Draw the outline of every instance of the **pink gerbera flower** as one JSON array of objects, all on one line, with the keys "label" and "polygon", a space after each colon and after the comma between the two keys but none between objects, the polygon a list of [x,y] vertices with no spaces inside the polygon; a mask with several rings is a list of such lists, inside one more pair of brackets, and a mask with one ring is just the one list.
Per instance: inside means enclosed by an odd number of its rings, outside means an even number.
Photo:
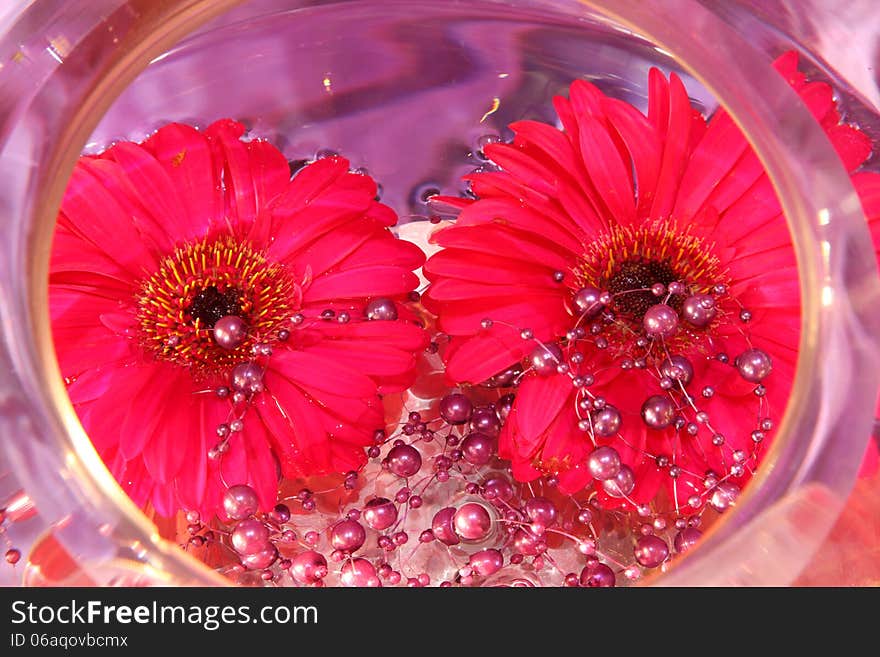
[{"label": "pink gerbera flower", "polygon": [[[469,175],[475,199],[437,199],[460,210],[456,224],[435,233],[433,241],[443,247],[424,267],[431,284],[424,301],[450,339],[445,354],[448,376],[456,383],[518,384],[516,399],[500,438],[499,453],[512,461],[513,475],[522,482],[551,474],[569,494],[593,484],[605,506],[646,504],[664,497],[679,512],[726,507],[753,472],[785,406],[794,377],[800,318],[797,266],[788,229],[768,177],[744,136],[722,108],[708,122],[692,107],[680,78],[650,71],[648,116],[581,80],[571,85],[569,98],[554,99],[563,130],[530,120],[513,124],[514,142],[491,144],[484,151],[499,170]],[[855,128],[842,123],[829,84],[805,81],[792,52],[775,63],[819,121],[851,172],[869,156],[871,142]],[[880,175],[863,173],[853,176],[876,234],[880,212]]]},{"label": "pink gerbera flower", "polygon": [[227,485],[248,484],[256,490],[263,510],[275,503],[279,478],[354,471],[365,462],[364,448],[384,426],[381,393],[406,389],[414,375],[415,354],[424,344],[423,332],[403,305],[418,282],[413,270],[423,263],[422,251],[389,232],[397,217],[390,208],[376,201],[377,186],[370,177],[349,172],[349,163],[339,156],[318,160],[291,176],[287,160],[266,141],[244,139],[241,124],[222,119],[201,132],[180,124],[167,125],[142,144],[120,142],[98,157],[84,156],[76,166],[61,208],[51,259],[50,304],[56,351],[74,408],[107,466],[136,503],[150,502],[160,515],[169,516],[181,508],[197,510],[207,517],[218,511]]}]

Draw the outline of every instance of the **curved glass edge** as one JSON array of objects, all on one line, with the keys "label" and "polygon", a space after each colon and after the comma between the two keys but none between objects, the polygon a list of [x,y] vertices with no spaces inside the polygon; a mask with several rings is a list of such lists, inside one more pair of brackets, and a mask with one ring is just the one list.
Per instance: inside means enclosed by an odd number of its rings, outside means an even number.
[{"label": "curved glass edge", "polygon": [[[48,525],[68,519],[71,506],[77,506],[87,540],[67,539],[77,557],[90,561],[109,558],[122,545],[149,547],[141,558],[176,583],[223,583],[205,568],[156,536],[155,530],[123,495],[90,445],[66,397],[55,365],[46,318],[45,272],[55,212],[80,147],[118,91],[156,55],[201,24],[238,3],[228,0],[196,0],[162,3],[116,1],[86,12],[72,3],[55,16],[22,16],[39,24],[69,26],[71,17],[63,11],[78,12],[74,25],[114,27],[119,47],[109,48],[89,30],[71,31],[64,39],[29,52],[13,38],[0,43],[0,53],[11,44],[21,53],[18,80],[31,80],[32,95],[19,98],[0,128],[3,145],[0,169],[10,182],[0,194],[0,200],[10,217],[36,217],[39,221],[10,226],[11,237],[0,273],[0,288],[5,298],[0,315],[7,330],[0,354],[0,364],[16,375],[10,380],[0,380],[0,429],[34,438],[19,451],[1,454],[0,471],[16,472],[22,488],[41,492],[34,498]],[[851,189],[841,165],[792,91],[768,68],[768,61],[692,0],[671,0],[661,4],[619,0],[589,2],[596,11],[646,36],[670,52],[713,91],[749,135],[772,178],[793,228],[802,275],[804,324],[797,387],[768,465],[737,507],[690,556],[661,580],[668,584],[741,582],[742,560],[723,561],[723,548],[758,525],[785,527],[771,518],[778,508],[801,498],[804,491],[816,491],[829,518],[816,518],[816,536],[832,522],[854,475],[858,456],[818,459],[815,450],[838,434],[837,420],[847,412],[846,432],[867,437],[870,420],[861,409],[874,407],[865,400],[877,390],[877,317],[866,310],[878,296],[876,266],[855,194],[839,198],[839,189]],[[687,30],[697,29],[708,42],[742,53],[736,65],[686,40],[675,40]],[[773,572],[757,583],[788,583],[808,556],[805,542],[788,562],[792,574]],[[849,368],[848,387],[859,386],[854,394],[828,402],[841,387],[841,369]],[[861,286],[859,307],[850,307],[842,291]],[[48,385],[54,406],[35,408],[28,400],[45,398]],[[762,95],[760,106],[743,93],[750,85]],[[795,154],[802,164],[794,171],[784,163]],[[36,188],[50,191],[38,200],[27,194]],[[109,538],[97,549],[92,531]],[[25,274],[30,285],[26,293],[16,284]],[[798,197],[796,189],[811,189],[810,199]],[[822,305],[822,290],[828,290],[832,303]],[[57,103],[59,89],[64,89],[66,103]],[[667,19],[671,11],[681,18],[674,24]],[[771,130],[760,131],[762,117]],[[69,65],[59,70],[57,57]],[[108,517],[117,524],[107,529]],[[44,486],[51,478],[58,486]]]},{"label": "curved glass edge", "polygon": [[[701,543],[663,577],[651,577],[646,583],[673,585],[737,585],[747,580],[751,585],[786,585],[794,579],[833,524],[852,486],[871,429],[878,386],[880,318],[876,307],[880,287],[872,244],[860,203],[832,146],[794,92],[770,66],[771,59],[709,11],[688,0],[648,3],[631,0],[590,0],[590,5],[642,34],[667,50],[711,91],[749,138],[776,190],[791,231],[799,266],[802,312],[802,333],[795,384],[778,436],[755,477],[733,512],[726,514]],[[813,504],[808,531],[800,531],[798,542],[783,552],[774,551],[788,530],[780,518],[799,518],[805,499],[822,500]],[[726,558],[731,545],[745,535],[757,541],[754,559]],[[700,41],[679,38],[681,26],[701,36]],[[738,53],[734,63],[726,53]],[[668,21],[670,14],[681,20]],[[757,569],[755,559],[764,560]]]}]

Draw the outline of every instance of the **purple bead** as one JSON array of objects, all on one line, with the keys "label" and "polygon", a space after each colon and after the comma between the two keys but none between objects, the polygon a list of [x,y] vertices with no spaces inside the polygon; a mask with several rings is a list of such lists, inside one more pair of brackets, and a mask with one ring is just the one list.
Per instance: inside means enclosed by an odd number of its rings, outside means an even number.
[{"label": "purple bead", "polygon": [[672,400],[667,395],[653,395],[644,402],[641,409],[641,415],[646,425],[651,429],[660,430],[664,429],[671,425],[675,419],[676,409]]},{"label": "purple bead", "polygon": [[617,435],[620,429],[622,421],[620,412],[612,406],[606,404],[602,409],[595,412],[592,419],[595,433],[603,437],[611,437]]},{"label": "purple bead", "polygon": [[483,485],[483,495],[485,499],[498,506],[512,499],[514,495],[514,489],[510,482],[504,477],[493,477],[486,480]]},{"label": "purple bead", "polygon": [[675,310],[670,306],[666,304],[656,304],[648,309],[645,313],[643,319],[643,326],[647,334],[652,337],[667,338],[675,334],[679,325],[679,317]]},{"label": "purple bead", "polygon": [[772,367],[772,362],[770,356],[765,352],[759,349],[751,348],[736,357],[734,363],[739,373],[743,379],[752,383],[759,383],[770,374]]},{"label": "purple bead", "polygon": [[619,498],[630,494],[634,490],[635,484],[635,477],[633,472],[627,465],[621,465],[617,474],[613,477],[602,482],[603,489],[609,496]]},{"label": "purple bead", "polygon": [[244,341],[247,336],[247,328],[242,318],[236,315],[228,315],[221,318],[215,322],[212,335],[216,344],[224,349],[231,350],[235,349]]},{"label": "purple bead", "polygon": [[256,493],[252,487],[243,484],[239,484],[228,488],[223,497],[223,509],[230,520],[242,520],[252,515],[257,512],[259,505],[259,501]]},{"label": "purple bead", "polygon": [[513,385],[517,377],[521,375],[523,371],[521,364],[517,363],[494,375],[481,384],[483,387],[496,388],[507,387]]},{"label": "purple bead", "polygon": [[602,293],[598,288],[591,286],[585,286],[577,291],[574,295],[572,301],[574,309],[577,315],[589,319],[596,317],[602,310],[604,305],[600,299]]},{"label": "purple bead", "polygon": [[327,562],[324,556],[314,550],[309,550],[298,554],[291,559],[291,567],[290,571],[295,580],[301,584],[312,584],[322,579],[327,573]]},{"label": "purple bead", "polygon": [[354,520],[342,520],[332,527],[330,534],[330,542],[334,549],[349,553],[355,552],[362,546],[366,539],[366,534],[365,530],[361,524]]},{"label": "purple bead", "polygon": [[661,362],[660,369],[662,376],[681,383],[682,385],[687,386],[693,378],[694,372],[693,366],[689,360],[683,356],[679,355],[673,355]]},{"label": "purple bead", "polygon": [[582,569],[579,580],[581,587],[614,587],[616,578],[612,569],[606,565],[597,561],[596,560]]},{"label": "purple bead", "polygon": [[398,319],[398,313],[396,305],[391,299],[383,298],[378,298],[369,302],[366,306],[364,311],[368,320],[379,321],[392,321]]},{"label": "purple bead", "polygon": [[461,450],[465,461],[478,466],[487,464],[491,459],[495,452],[495,440],[487,435],[477,432],[472,432],[465,437],[461,444]]},{"label": "purple bead", "polygon": [[248,362],[244,362],[235,366],[232,371],[232,379],[231,384],[233,389],[240,392],[254,394],[262,391],[263,387],[262,381],[263,375],[263,370],[256,363]]},{"label": "purple bead", "polygon": [[473,404],[467,396],[459,393],[452,393],[442,398],[439,407],[439,412],[442,418],[449,424],[457,425],[466,423],[471,417],[473,410]]},{"label": "purple bead", "polygon": [[654,568],[660,565],[666,560],[669,555],[669,550],[665,541],[655,535],[646,535],[640,537],[637,541],[634,551],[635,557],[639,564],[647,568]]},{"label": "purple bead", "polygon": [[277,524],[281,525],[289,521],[291,516],[290,510],[288,506],[284,504],[278,504],[268,514],[270,519]]},{"label": "purple bead", "polygon": [[437,512],[432,519],[432,524],[431,528],[436,539],[448,546],[457,545],[461,541],[453,528],[453,519],[457,509],[450,507],[446,507]]},{"label": "purple bead", "polygon": [[686,552],[697,543],[702,536],[702,532],[694,528],[688,527],[683,529],[676,534],[674,540],[674,548],[677,553],[682,553]]},{"label": "purple bead", "polygon": [[529,530],[523,529],[517,529],[514,534],[514,548],[517,553],[528,556],[534,556],[540,554],[539,544],[541,543],[541,539]]},{"label": "purple bead", "polygon": [[346,562],[342,567],[340,580],[345,587],[381,587],[381,582],[374,566],[368,560],[361,558],[357,558]]},{"label": "purple bead", "polygon": [[476,541],[484,539],[489,533],[492,527],[492,518],[486,507],[481,504],[473,502],[469,502],[464,504],[454,512],[452,524],[454,532],[462,539],[470,541]]},{"label": "purple bead", "polygon": [[523,510],[532,523],[544,529],[551,527],[556,523],[558,515],[557,509],[550,499],[543,497],[533,497],[524,504]]},{"label": "purple bead", "polygon": [[365,523],[370,527],[378,531],[382,531],[390,527],[396,522],[398,515],[397,509],[393,502],[386,498],[382,497],[377,497],[368,501],[364,507],[362,515]]},{"label": "purple bead", "polygon": [[420,470],[422,463],[421,456],[417,449],[410,445],[402,444],[394,447],[389,451],[387,457],[389,470],[394,474],[400,477],[409,477],[414,475]]},{"label": "purple bead", "polygon": [[604,481],[611,479],[617,475],[621,468],[621,462],[619,454],[614,448],[607,446],[600,446],[592,451],[588,457],[587,463],[590,473],[595,480]]},{"label": "purple bead", "polygon": [[497,438],[500,432],[501,424],[497,414],[494,409],[487,407],[479,407],[474,410],[469,425],[471,431],[483,433],[493,438]]},{"label": "purple bead", "polygon": [[734,506],[740,493],[740,488],[735,484],[729,481],[723,481],[716,486],[713,490],[709,500],[710,505],[718,512],[722,512],[731,506]]},{"label": "purple bead", "polygon": [[512,393],[507,393],[498,399],[496,403],[496,411],[502,421],[506,420],[512,408],[516,396]]},{"label": "purple bead", "polygon": [[272,565],[278,557],[278,552],[274,545],[267,544],[267,546],[259,551],[242,556],[241,561],[242,565],[251,570],[262,570]]},{"label": "purple bead", "polygon": [[714,298],[710,295],[698,294],[687,297],[684,301],[682,307],[682,316],[688,323],[697,328],[703,328],[709,325],[713,321],[717,314],[717,309],[714,302]]},{"label": "purple bead", "polygon": [[496,549],[486,549],[474,553],[469,557],[468,564],[474,572],[481,576],[486,577],[498,572],[504,566],[504,558],[501,552]]},{"label": "purple bead", "polygon": [[541,376],[548,376],[556,374],[558,365],[563,362],[562,360],[563,356],[562,351],[558,345],[554,343],[550,343],[546,345],[539,345],[534,349],[529,357],[529,364],[536,373]]},{"label": "purple bead", "polygon": [[260,521],[254,518],[247,518],[238,522],[234,528],[231,536],[233,547],[238,553],[243,555],[252,554],[265,549],[269,544],[269,531],[265,525]]}]

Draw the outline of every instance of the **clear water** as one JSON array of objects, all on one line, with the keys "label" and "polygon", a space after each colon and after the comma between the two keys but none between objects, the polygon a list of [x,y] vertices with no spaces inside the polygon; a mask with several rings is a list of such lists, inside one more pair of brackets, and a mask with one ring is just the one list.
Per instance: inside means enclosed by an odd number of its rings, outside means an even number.
[{"label": "clear water", "polygon": [[[577,78],[589,79],[607,93],[645,109],[647,72],[654,64],[666,70],[676,69],[665,54],[625,31],[611,29],[590,19],[576,0],[517,2],[423,2],[373,1],[296,3],[267,0],[250,3],[213,23],[152,63],[119,99],[99,125],[89,147],[99,151],[115,139],[141,139],[167,121],[181,121],[202,126],[223,116],[242,120],[258,136],[272,140],[291,160],[310,159],[325,148],[350,158],[353,168],[365,167],[383,187],[383,201],[396,208],[402,223],[425,216],[424,192],[433,188],[452,195],[463,191],[460,176],[484,164],[479,152],[480,139],[508,136],[507,124],[524,118],[556,123],[551,100]],[[698,82],[682,74],[696,106],[710,110],[715,103]]]}]

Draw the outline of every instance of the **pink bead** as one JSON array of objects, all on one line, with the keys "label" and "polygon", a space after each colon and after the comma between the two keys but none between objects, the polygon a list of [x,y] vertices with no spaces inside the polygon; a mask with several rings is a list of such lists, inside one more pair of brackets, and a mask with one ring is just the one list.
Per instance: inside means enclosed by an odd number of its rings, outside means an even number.
[{"label": "pink bead", "polygon": [[410,445],[402,444],[394,447],[390,450],[387,457],[388,467],[391,472],[400,477],[409,477],[414,475],[420,470],[422,463],[421,456],[417,449]]},{"label": "pink bead", "polygon": [[583,587],[614,587],[616,578],[613,571],[606,565],[599,562],[593,562],[584,568],[580,575],[580,585]]},{"label": "pink bead", "polygon": [[473,465],[485,465],[491,460],[495,452],[495,440],[489,436],[485,434],[477,432],[473,432],[466,437],[461,444],[461,449],[464,460]]},{"label": "pink bead", "polygon": [[647,568],[654,568],[660,565],[666,560],[669,555],[669,550],[665,541],[655,535],[647,535],[641,537],[637,540],[634,552],[637,561],[641,565]]},{"label": "pink bead", "polygon": [[376,497],[367,502],[363,510],[363,518],[365,523],[370,527],[378,531],[382,531],[392,526],[396,521],[398,517],[398,512],[396,507],[389,499],[382,497]]},{"label": "pink bead", "polygon": [[464,540],[477,541],[485,538],[489,533],[492,527],[492,518],[485,506],[481,504],[473,502],[469,502],[462,505],[455,513],[453,517],[453,528],[456,534]]},{"label": "pink bead", "polygon": [[490,501],[493,505],[502,506],[502,503],[511,500],[514,495],[514,489],[510,482],[504,477],[493,477],[485,481],[483,485],[483,495],[486,500]]},{"label": "pink bead", "polygon": [[[522,529],[517,529],[514,535],[514,548],[519,555],[534,556],[540,553],[539,547],[540,539],[529,531]],[[513,564],[513,559],[510,560]]]},{"label": "pink bead", "polygon": [[238,523],[232,531],[232,543],[235,550],[240,554],[244,555],[256,553],[268,547],[269,539],[269,531],[261,521],[253,518],[246,518]]},{"label": "pink bead", "polygon": [[375,567],[367,560],[362,558],[358,558],[347,562],[342,566],[340,579],[343,585],[347,587],[374,587],[381,586],[381,582],[378,576]]},{"label": "pink bead", "polygon": [[265,548],[257,552],[244,555],[241,559],[242,564],[247,568],[251,570],[261,570],[269,567],[274,563],[278,556],[277,549],[271,544]]},{"label": "pink bead", "polygon": [[223,500],[223,507],[226,514],[231,520],[242,520],[252,515],[257,512],[259,505],[259,501],[256,493],[252,487],[242,484],[232,486],[224,493]]},{"label": "pink bead", "polygon": [[485,577],[493,574],[497,572],[503,567],[504,561],[502,553],[496,549],[487,549],[475,553],[470,556],[468,563],[471,568],[478,574]]},{"label": "pink bead", "polygon": [[684,528],[675,535],[674,542],[674,547],[676,552],[680,554],[686,552],[696,544],[702,536],[702,532],[694,528]]},{"label": "pink bead", "polygon": [[535,497],[528,500],[524,506],[524,511],[533,524],[544,529],[551,527],[556,523],[558,514],[555,506],[552,501],[544,497]]},{"label": "pink bead", "polygon": [[332,546],[336,549],[346,553],[351,553],[359,549],[363,544],[366,539],[366,533],[362,525],[358,522],[354,520],[343,520],[334,525],[330,533],[330,541]]},{"label": "pink bead", "polygon": [[454,393],[446,396],[440,401],[439,410],[440,415],[447,423],[456,425],[465,423],[470,419],[473,411],[473,404],[465,395],[458,393]]},{"label": "pink bead", "polygon": [[461,541],[453,528],[453,518],[457,510],[452,507],[446,507],[437,512],[432,519],[432,531],[436,539],[448,546],[457,545]]}]

